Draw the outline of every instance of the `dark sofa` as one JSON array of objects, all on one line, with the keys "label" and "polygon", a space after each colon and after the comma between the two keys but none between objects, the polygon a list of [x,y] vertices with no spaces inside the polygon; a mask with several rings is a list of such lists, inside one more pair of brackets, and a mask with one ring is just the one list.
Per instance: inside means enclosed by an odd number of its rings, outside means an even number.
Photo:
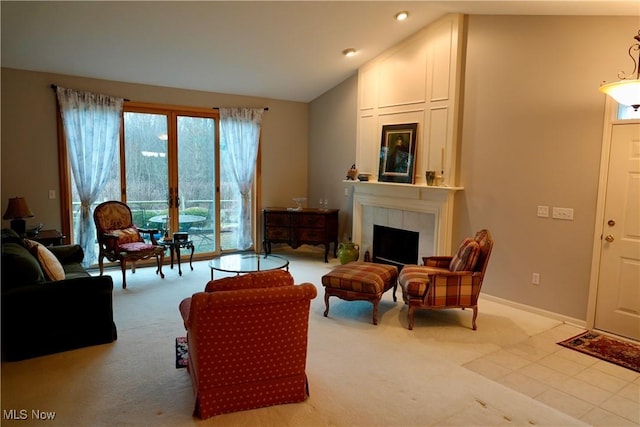
[{"label": "dark sofa", "polygon": [[49,281],[37,259],[27,247],[23,239],[10,229],[2,229],[1,300],[1,351],[3,360],[14,361],[100,344],[112,342],[118,337],[113,319],[112,298],[113,284],[111,276],[91,276],[81,264],[85,254],[79,245],[52,246],[48,248],[60,262],[65,271],[65,280]]}]

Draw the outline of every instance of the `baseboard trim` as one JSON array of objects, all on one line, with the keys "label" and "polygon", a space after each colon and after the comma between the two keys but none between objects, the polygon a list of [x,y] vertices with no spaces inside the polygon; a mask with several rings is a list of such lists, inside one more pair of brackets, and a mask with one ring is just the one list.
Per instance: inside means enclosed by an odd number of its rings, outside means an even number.
[{"label": "baseboard trim", "polygon": [[483,293],[479,296],[481,298],[525,311],[551,318],[573,326],[584,328],[586,329],[586,321],[574,318],[528,305],[519,303]]}]

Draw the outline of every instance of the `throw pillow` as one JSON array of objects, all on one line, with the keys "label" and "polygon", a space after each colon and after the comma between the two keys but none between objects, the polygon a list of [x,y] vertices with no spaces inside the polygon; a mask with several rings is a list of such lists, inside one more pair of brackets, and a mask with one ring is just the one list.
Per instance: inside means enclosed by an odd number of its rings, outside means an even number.
[{"label": "throw pillow", "polygon": [[60,262],[50,250],[43,245],[35,241],[25,239],[25,242],[30,250],[32,251],[38,260],[46,276],[52,281],[65,280],[65,272]]},{"label": "throw pillow", "polygon": [[24,240],[20,244],[12,242],[7,242],[2,240],[2,253],[1,284],[3,292],[18,286],[45,282],[45,278],[41,267],[35,256],[25,247]]},{"label": "throw pillow", "polygon": [[449,266],[450,271],[472,271],[474,268],[478,258],[479,250],[479,245],[473,238],[466,238],[461,243],[456,253],[452,259]]},{"label": "throw pillow", "polygon": [[118,244],[120,245],[137,242],[141,241],[140,235],[138,229],[134,226],[128,228],[122,229],[113,230],[108,234],[116,235],[118,238]]}]

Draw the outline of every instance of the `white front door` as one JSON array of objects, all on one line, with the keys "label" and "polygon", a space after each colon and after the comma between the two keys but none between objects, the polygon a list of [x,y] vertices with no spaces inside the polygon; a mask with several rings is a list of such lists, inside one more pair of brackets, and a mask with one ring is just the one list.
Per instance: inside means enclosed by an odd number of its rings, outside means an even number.
[{"label": "white front door", "polygon": [[636,123],[612,125],[610,153],[604,213],[604,222],[602,230],[600,266],[598,278],[594,328],[618,335],[640,340],[640,124]]}]

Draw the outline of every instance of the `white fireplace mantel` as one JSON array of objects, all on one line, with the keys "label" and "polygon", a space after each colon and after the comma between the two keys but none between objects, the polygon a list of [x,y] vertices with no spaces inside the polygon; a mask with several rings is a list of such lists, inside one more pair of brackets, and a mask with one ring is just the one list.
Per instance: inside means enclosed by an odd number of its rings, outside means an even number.
[{"label": "white fireplace mantel", "polygon": [[375,182],[344,181],[353,185],[353,216],[352,237],[354,242],[362,244],[363,230],[363,207],[369,206],[387,209],[397,214],[410,213],[422,213],[434,215],[433,230],[421,230],[425,232],[433,232],[433,254],[440,255],[449,255],[451,250],[454,197],[456,191],[462,191],[463,187],[442,187],[391,183]]}]

